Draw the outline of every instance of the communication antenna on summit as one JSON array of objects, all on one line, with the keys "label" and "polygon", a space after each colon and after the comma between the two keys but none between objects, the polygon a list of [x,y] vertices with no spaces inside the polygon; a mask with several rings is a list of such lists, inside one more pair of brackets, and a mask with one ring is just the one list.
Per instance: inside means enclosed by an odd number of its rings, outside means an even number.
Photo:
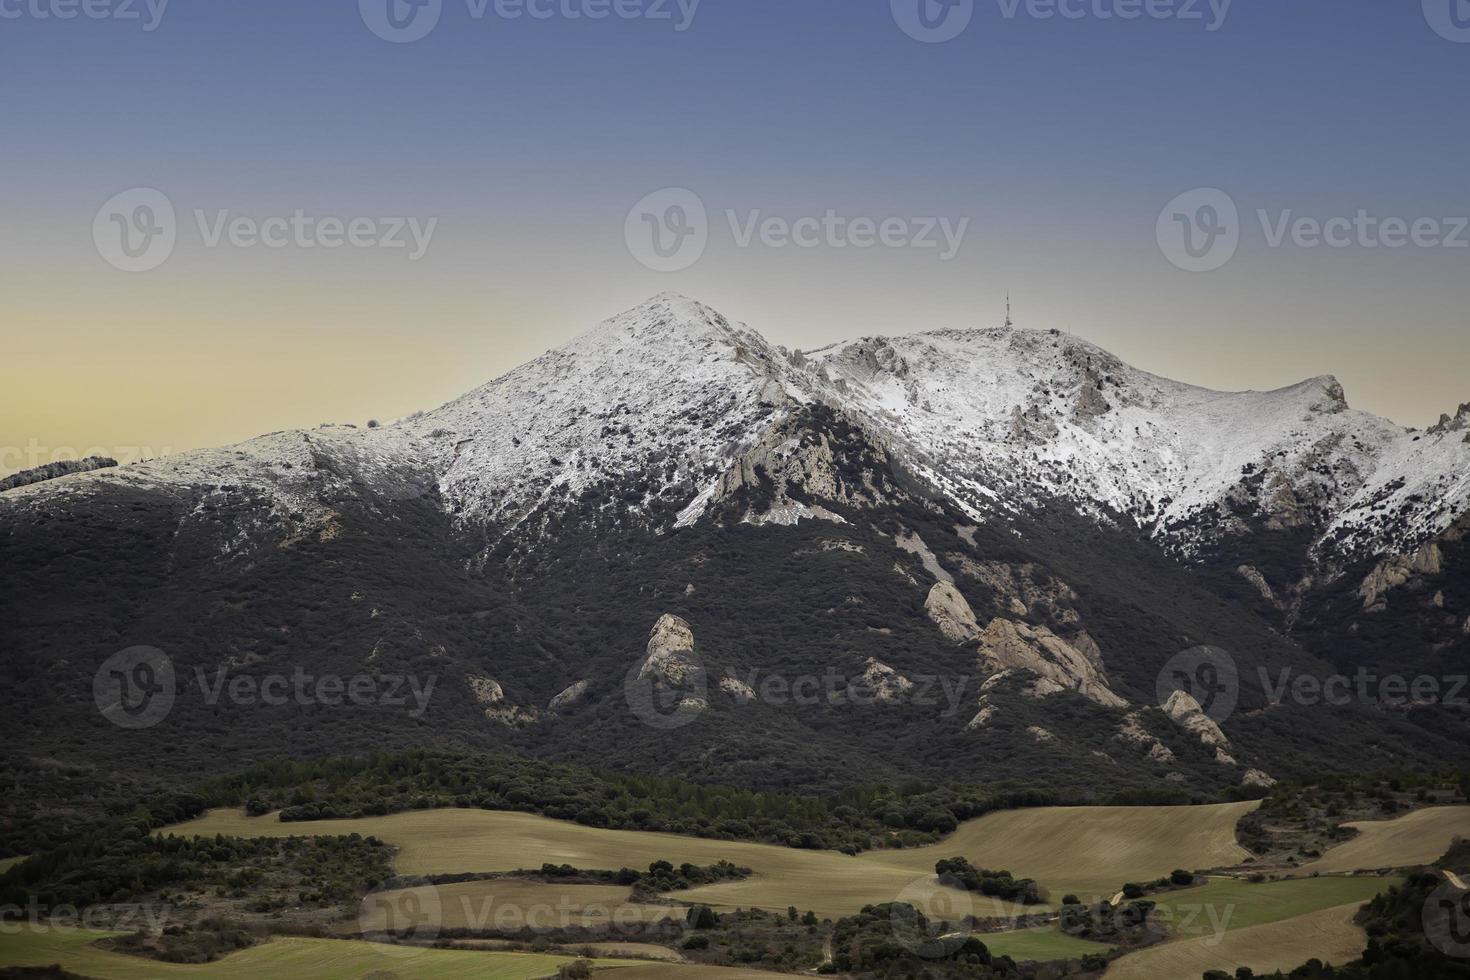
[{"label": "communication antenna on summit", "polygon": [[1006,317],[1004,325],[1006,328],[1010,328],[1014,326],[1011,314],[1011,300],[1009,292],[1007,290],[1006,299]]}]

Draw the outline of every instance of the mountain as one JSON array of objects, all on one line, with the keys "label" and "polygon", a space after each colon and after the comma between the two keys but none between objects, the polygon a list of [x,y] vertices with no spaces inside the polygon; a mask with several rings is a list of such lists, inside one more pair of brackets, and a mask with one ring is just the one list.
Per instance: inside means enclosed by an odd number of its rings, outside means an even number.
[{"label": "mountain", "polygon": [[[820,790],[872,780],[1022,780],[1080,793],[1154,789],[1206,796],[1304,771],[1470,761],[1464,712],[1457,704],[1272,704],[1273,677],[1355,670],[1429,672],[1448,678],[1469,653],[1470,405],[1428,431],[1411,431],[1349,407],[1340,384],[1326,376],[1273,392],[1221,393],[1159,378],[1061,331],[945,330],[789,352],[695,301],[666,293],[445,406],[385,425],[274,433],[240,445],[22,483],[0,494],[0,643],[9,677],[0,704],[16,784],[61,807],[107,783],[145,785],[272,757],[374,749],[387,741],[498,746],[524,753],[757,786]],[[93,681],[110,656],[139,645],[163,651],[173,671],[173,707],[153,725],[120,730],[99,712]],[[301,673],[433,680],[425,705],[327,703],[318,691],[267,704],[262,681]],[[1226,651],[1240,682],[1233,712],[1160,693],[1159,676],[1178,654],[1207,644]],[[646,688],[665,710],[649,716],[633,696]]]}]

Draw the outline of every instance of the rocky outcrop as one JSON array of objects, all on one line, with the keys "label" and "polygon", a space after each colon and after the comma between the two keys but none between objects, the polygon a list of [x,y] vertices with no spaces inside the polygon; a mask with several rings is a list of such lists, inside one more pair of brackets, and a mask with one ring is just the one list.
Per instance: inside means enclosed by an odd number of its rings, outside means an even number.
[{"label": "rocky outcrop", "polygon": [[483,714],[489,719],[511,728],[519,727],[539,720],[539,713],[534,709],[525,709],[508,701],[499,682],[487,676],[479,675],[468,675],[465,680],[477,702],[483,706]]},{"label": "rocky outcrop", "polygon": [[[946,559],[954,564],[966,575],[978,581],[996,593],[997,599],[1014,618],[1028,617],[1041,620],[1060,634],[1066,635],[1081,630],[1081,618],[1074,608],[1079,596],[1068,584],[1050,575],[1034,563],[1013,564],[995,561],[978,561],[960,551],[946,554]],[[1076,640],[1068,640],[1076,646]]]},{"label": "rocky outcrop", "polygon": [[673,687],[682,686],[697,671],[701,670],[702,666],[694,655],[694,636],[688,623],[680,617],[665,613],[656,623],[651,632],[646,649],[646,655],[639,668],[637,677],[641,680],[650,676]]},{"label": "rocky outcrop", "polygon": [[1217,749],[1217,756],[1230,746],[1229,740],[1214,720],[1205,713],[1195,698],[1186,691],[1176,690],[1168,698],[1162,707],[1166,715],[1177,725],[1206,745]]},{"label": "rocky outcrop", "polygon": [[[758,442],[738,457],[710,492],[709,501],[725,500],[740,491],[773,489],[774,495],[768,512],[746,515],[749,523],[793,524],[802,519],[820,519],[845,524],[845,520],[816,500],[856,507],[872,507],[881,496],[868,474],[856,481],[844,473],[829,433],[787,423],[771,427]],[[873,454],[870,461],[876,465],[887,464],[882,449],[870,446],[866,449]]]},{"label": "rocky outcrop", "polygon": [[733,677],[726,676],[721,678],[718,685],[720,691],[734,700],[739,704],[748,704],[756,699],[755,693],[748,684]]},{"label": "rocky outcrop", "polygon": [[1242,786],[1264,787],[1268,788],[1277,784],[1277,780],[1266,773],[1258,769],[1250,769],[1244,775],[1241,781]]},{"label": "rocky outcrop", "polygon": [[966,731],[975,731],[986,727],[999,711],[994,705],[990,704],[988,697],[982,697],[979,703],[979,709],[966,726]]},{"label": "rocky outcrop", "polygon": [[1273,590],[1263,575],[1253,566],[1243,564],[1237,568],[1237,573],[1257,590],[1267,602],[1274,606],[1278,606],[1278,600]]},{"label": "rocky outcrop", "polygon": [[[1447,414],[1442,414],[1438,423],[1426,430],[1428,435],[1443,435],[1463,431],[1470,427],[1470,403],[1460,405],[1455,417],[1451,417]],[[1469,436],[1466,441],[1470,441]]]},{"label": "rocky outcrop", "polygon": [[1026,730],[1028,734],[1036,741],[1043,744],[1057,741],[1057,737],[1053,733],[1046,729],[1039,726],[1029,726]]},{"label": "rocky outcrop", "polygon": [[1125,707],[1127,702],[1112,691],[1100,667],[1086,654],[1044,627],[1035,627],[998,617],[979,636],[979,649],[982,667],[995,670],[1024,670],[1038,677],[1032,691],[1040,696],[1067,690],[1074,691],[1106,707]]},{"label": "rocky outcrop", "polygon": [[895,544],[901,549],[918,556],[927,571],[939,582],[953,584],[953,576],[940,565],[936,556],[919,535],[911,532],[904,532],[895,536]]},{"label": "rocky outcrop", "polygon": [[898,701],[914,687],[913,682],[899,673],[891,667],[873,658],[868,658],[864,664],[863,672],[848,683],[861,700],[890,703]]},{"label": "rocky outcrop", "polygon": [[561,713],[573,709],[584,701],[590,689],[590,682],[586,680],[578,680],[550,700],[548,707],[554,713]]},{"label": "rocky outcrop", "polygon": [[974,613],[966,599],[952,583],[939,581],[931,589],[925,603],[925,609],[930,619],[947,638],[957,643],[969,641],[979,635],[980,629]]},{"label": "rocky outcrop", "polygon": [[1411,555],[1393,557],[1380,562],[1359,586],[1358,595],[1363,598],[1363,608],[1368,609],[1375,607],[1388,592],[1403,586],[1417,577],[1440,574],[1443,568],[1442,553],[1438,541],[1429,541]]},{"label": "rocky outcrop", "polygon": [[1174,761],[1176,754],[1144,727],[1138,713],[1134,712],[1125,717],[1119,727],[1116,737],[1125,742],[1148,746],[1148,758],[1157,762],[1165,763]]}]

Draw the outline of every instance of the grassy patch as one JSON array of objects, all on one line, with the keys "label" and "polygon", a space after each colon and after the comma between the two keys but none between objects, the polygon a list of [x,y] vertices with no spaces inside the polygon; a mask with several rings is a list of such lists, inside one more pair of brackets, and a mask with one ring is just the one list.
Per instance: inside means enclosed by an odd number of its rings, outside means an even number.
[{"label": "grassy patch", "polygon": [[[294,980],[355,980],[373,973],[390,974],[401,980],[533,980],[555,974],[560,965],[573,961],[569,957],[532,954],[409,948],[340,940],[281,938],[240,952],[215,963],[198,965],[169,964],[98,949],[90,944],[112,934],[85,930],[57,929],[42,931],[29,929],[0,936],[0,967],[58,964],[75,973],[102,980],[226,980],[240,976],[290,977]],[[601,966],[621,966],[627,961],[598,961]]]},{"label": "grassy patch", "polygon": [[1157,896],[1156,920],[1171,926],[1175,934],[1181,938],[1212,937],[1219,933],[1282,921],[1352,903],[1360,904],[1397,883],[1397,879],[1372,877],[1320,877],[1291,879],[1253,884],[1243,879],[1212,879],[1208,884]]}]

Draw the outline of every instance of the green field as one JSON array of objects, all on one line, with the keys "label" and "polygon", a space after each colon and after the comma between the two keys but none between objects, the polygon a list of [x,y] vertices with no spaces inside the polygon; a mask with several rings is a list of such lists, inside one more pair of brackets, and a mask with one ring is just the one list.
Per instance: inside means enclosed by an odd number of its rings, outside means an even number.
[{"label": "green field", "polygon": [[1019,930],[992,934],[977,934],[977,938],[984,942],[993,955],[1007,955],[1019,962],[1080,958],[1089,954],[1105,954],[1111,946],[1072,937],[1054,927],[1048,928]]},{"label": "green field", "polygon": [[1300,878],[1254,884],[1243,879],[1215,878],[1203,886],[1153,896],[1158,905],[1155,915],[1159,921],[1169,924],[1180,938],[1212,936],[1222,932],[1282,921],[1351,903],[1362,904],[1399,881],[1395,878],[1326,876],[1314,878]]},{"label": "green field", "polygon": [[[110,933],[69,929],[27,930],[0,933],[0,967],[58,964],[69,971],[99,980],[226,980],[242,976],[291,978],[295,980],[357,980],[372,973],[391,975],[398,980],[532,980],[555,975],[560,965],[571,961],[570,957],[532,954],[425,949],[331,939],[278,938],[205,965],[172,964],[93,948],[90,944]],[[602,966],[626,966],[629,960],[601,960]]]},{"label": "green field", "polygon": [[1193,807],[1065,807],[998,812],[965,824],[937,846],[851,855],[654,833],[597,829],[523,813],[459,809],[421,811],[371,818],[282,824],[274,815],[251,818],[236,810],[217,810],[163,832],[201,835],[276,836],[360,833],[375,835],[399,848],[396,867],[405,874],[506,871],[552,863],[594,869],[644,866],[658,859],[707,865],[723,859],[754,870],[753,878],[678,892],[677,900],[708,903],[719,908],[754,907],[782,911],[790,904],[828,918],[852,914],[865,905],[903,899],[951,919],[958,899],[961,914],[1008,916],[1020,909],[1006,903],[934,887],[933,868],[939,858],[964,855],[975,864],[1038,879],[1057,898],[1069,891],[1083,897],[1112,895],[1125,881],[1153,879],[1179,867],[1197,869],[1238,862],[1246,855],[1234,841],[1234,825],[1255,802]]}]

